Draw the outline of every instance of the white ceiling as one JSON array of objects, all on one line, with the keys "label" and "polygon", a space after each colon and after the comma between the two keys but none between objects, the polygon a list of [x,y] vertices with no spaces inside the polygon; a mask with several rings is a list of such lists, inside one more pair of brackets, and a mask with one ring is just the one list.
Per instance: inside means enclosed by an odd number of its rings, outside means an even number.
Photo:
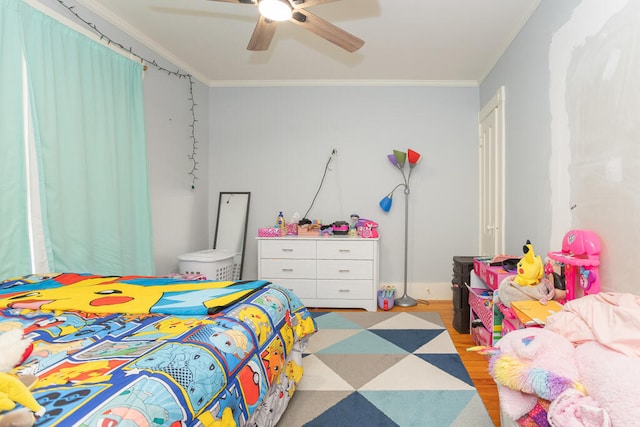
[{"label": "white ceiling", "polygon": [[396,84],[478,84],[495,64],[541,0],[343,0],[308,8],[311,12],[364,40],[366,44],[355,53],[349,53],[308,31],[289,22],[280,22],[268,52],[253,52],[245,50],[258,16],[257,6],[202,0],[77,0],[80,3],[208,85],[301,84],[330,81],[335,83],[355,80],[369,84],[384,82]]}]

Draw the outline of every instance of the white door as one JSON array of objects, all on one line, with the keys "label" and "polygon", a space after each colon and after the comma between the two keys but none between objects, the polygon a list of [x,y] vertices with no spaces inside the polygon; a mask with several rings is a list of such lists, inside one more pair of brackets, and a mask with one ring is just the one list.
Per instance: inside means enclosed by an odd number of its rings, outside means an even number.
[{"label": "white door", "polygon": [[505,93],[504,86],[501,86],[495,95],[482,109],[479,115],[479,198],[480,202],[479,211],[479,254],[487,256],[492,256],[504,253],[504,124],[504,97]]}]

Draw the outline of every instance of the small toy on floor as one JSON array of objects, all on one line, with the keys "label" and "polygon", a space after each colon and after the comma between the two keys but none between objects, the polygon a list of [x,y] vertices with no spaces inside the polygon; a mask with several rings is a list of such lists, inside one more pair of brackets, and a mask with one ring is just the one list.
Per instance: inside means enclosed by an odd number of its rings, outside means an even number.
[{"label": "small toy on floor", "polygon": [[[39,405],[29,390],[37,382],[37,377],[30,375],[14,375],[8,372],[20,365],[30,354],[33,348],[31,341],[25,338],[23,329],[12,329],[0,335],[0,369],[0,427],[31,427],[35,422],[35,415],[42,416],[46,409]],[[17,403],[21,404],[24,408],[15,409]]]},{"label": "small toy on floor", "polygon": [[378,291],[378,307],[386,311],[391,309],[394,304],[395,294],[396,290],[394,286],[390,285],[386,285]]}]

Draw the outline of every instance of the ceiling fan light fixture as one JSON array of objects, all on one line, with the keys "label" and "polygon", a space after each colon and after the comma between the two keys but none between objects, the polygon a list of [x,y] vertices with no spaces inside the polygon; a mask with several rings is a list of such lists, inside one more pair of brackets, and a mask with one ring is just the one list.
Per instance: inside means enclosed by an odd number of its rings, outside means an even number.
[{"label": "ceiling fan light fixture", "polygon": [[272,21],[285,21],[291,18],[292,13],[292,9],[288,1],[289,0],[261,0],[259,4],[259,12],[266,18]]}]

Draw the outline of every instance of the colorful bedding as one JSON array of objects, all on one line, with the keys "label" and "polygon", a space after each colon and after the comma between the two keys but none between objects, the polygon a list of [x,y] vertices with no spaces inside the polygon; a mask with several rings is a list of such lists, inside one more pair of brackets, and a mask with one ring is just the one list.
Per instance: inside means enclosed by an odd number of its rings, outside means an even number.
[{"label": "colorful bedding", "polygon": [[34,374],[39,378],[32,392],[38,403],[46,408],[45,414],[36,421],[36,426],[235,426],[267,426],[275,424],[284,410],[302,374],[301,358],[307,339],[316,329],[313,319],[297,297],[286,289],[264,281],[226,282],[190,281],[159,277],[107,277],[84,274],[53,274],[27,276],[0,282],[0,332],[22,327],[35,346],[27,360],[13,371],[17,374]]}]

